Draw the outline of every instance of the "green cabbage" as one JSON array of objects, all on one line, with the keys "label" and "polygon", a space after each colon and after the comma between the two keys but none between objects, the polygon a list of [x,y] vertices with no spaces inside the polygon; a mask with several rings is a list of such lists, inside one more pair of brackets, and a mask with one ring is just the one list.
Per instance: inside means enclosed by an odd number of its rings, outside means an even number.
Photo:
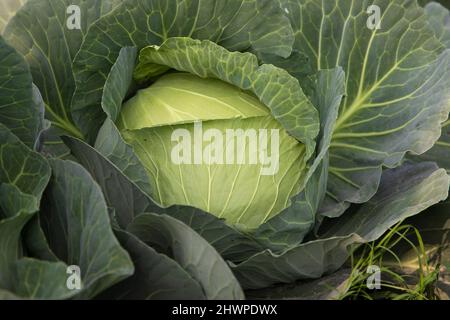
[{"label": "green cabbage", "polygon": [[300,176],[305,173],[305,146],[290,135],[271,115],[269,110],[253,95],[217,79],[205,79],[185,73],[172,73],[162,77],[148,88],[140,91],[124,105],[119,120],[119,127],[125,140],[131,144],[147,171],[153,191],[152,196],[161,206],[187,205],[199,208],[243,229],[254,229],[271,218],[289,205],[290,198],[299,191]]},{"label": "green cabbage", "polygon": [[[438,263],[448,264],[448,240],[443,239],[449,228],[450,140],[450,11],[438,3],[407,0],[8,0],[1,1],[0,12],[0,299],[241,299],[246,296],[290,298],[328,296],[319,292],[351,256],[351,249],[394,233],[392,227],[413,216],[422,233],[424,245],[442,242]],[[380,8],[379,29],[369,27],[371,8]],[[78,19],[80,29],[67,28],[67,19]]]}]

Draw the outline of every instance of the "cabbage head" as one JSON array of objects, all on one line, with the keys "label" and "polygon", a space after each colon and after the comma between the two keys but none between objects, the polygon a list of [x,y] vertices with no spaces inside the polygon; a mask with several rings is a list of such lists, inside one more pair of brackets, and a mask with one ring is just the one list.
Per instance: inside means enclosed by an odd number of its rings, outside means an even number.
[{"label": "cabbage head", "polygon": [[184,205],[196,207],[224,219],[232,225],[240,225],[244,228],[256,228],[288,206],[292,196],[299,192],[300,178],[306,173],[305,146],[289,134],[272,116],[269,109],[250,92],[244,91],[220,80],[204,78],[184,73],[171,73],[160,78],[146,89],[141,90],[124,105],[119,120],[119,127],[125,140],[131,144],[147,171],[152,187],[154,199],[163,206]]}]

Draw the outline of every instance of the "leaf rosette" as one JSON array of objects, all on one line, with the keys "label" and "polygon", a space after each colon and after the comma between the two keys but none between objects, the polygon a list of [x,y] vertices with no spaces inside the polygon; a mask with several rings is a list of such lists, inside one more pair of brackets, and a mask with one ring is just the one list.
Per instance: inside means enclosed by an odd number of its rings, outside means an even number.
[{"label": "leaf rosette", "polygon": [[[437,210],[425,210],[449,196],[448,116],[450,111],[450,64],[448,10],[434,2],[423,8],[411,0],[339,1],[311,0],[175,0],[75,1],[27,0],[7,3],[0,17],[0,110],[0,239],[0,297],[48,299],[84,298],[145,299],[243,299],[245,290],[253,289],[252,296],[265,296],[277,284],[319,278],[339,270],[357,245],[375,240],[400,221],[425,211],[428,216]],[[66,29],[67,5],[78,5],[83,17],[80,30]],[[82,288],[71,292],[65,285],[68,266],[80,266]],[[376,4],[381,10],[379,29],[367,28],[367,6]]]}]

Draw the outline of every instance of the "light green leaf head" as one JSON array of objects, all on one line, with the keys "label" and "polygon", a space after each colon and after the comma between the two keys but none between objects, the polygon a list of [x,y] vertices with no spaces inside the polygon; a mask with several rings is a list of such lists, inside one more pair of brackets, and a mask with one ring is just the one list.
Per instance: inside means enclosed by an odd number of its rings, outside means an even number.
[{"label": "light green leaf head", "polygon": [[[143,49],[135,73],[136,80],[145,83],[149,78],[154,80],[149,87],[141,90],[123,105],[117,124],[127,142],[131,145],[146,169],[152,186],[153,198],[164,207],[175,205],[188,205],[204,210],[244,230],[255,229],[290,205],[290,198],[299,193],[305,182],[307,161],[313,153],[319,128],[317,112],[300,87],[298,81],[283,70],[270,65],[259,65],[255,56],[249,53],[232,53],[209,41],[198,41],[187,38],[171,38],[160,47],[153,46]],[[172,69],[167,73],[157,78],[160,74]]]}]

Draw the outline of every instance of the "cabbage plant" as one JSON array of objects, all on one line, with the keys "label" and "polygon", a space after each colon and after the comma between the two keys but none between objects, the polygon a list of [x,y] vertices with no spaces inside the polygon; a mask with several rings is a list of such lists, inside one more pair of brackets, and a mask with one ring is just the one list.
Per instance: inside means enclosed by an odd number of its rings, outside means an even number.
[{"label": "cabbage plant", "polygon": [[[0,247],[0,298],[22,299],[242,299],[248,296],[290,295],[277,285],[296,285],[295,297],[313,297],[313,291],[303,284],[337,272],[359,245],[376,240],[397,223],[422,212],[422,218],[449,220],[445,205],[432,206],[447,198],[449,189],[450,35],[450,12],[435,2],[422,6],[412,0],[276,0],[59,0],[14,1],[2,11],[0,28],[6,25],[0,38]],[[379,21],[373,24],[372,8],[379,8]]]}]

